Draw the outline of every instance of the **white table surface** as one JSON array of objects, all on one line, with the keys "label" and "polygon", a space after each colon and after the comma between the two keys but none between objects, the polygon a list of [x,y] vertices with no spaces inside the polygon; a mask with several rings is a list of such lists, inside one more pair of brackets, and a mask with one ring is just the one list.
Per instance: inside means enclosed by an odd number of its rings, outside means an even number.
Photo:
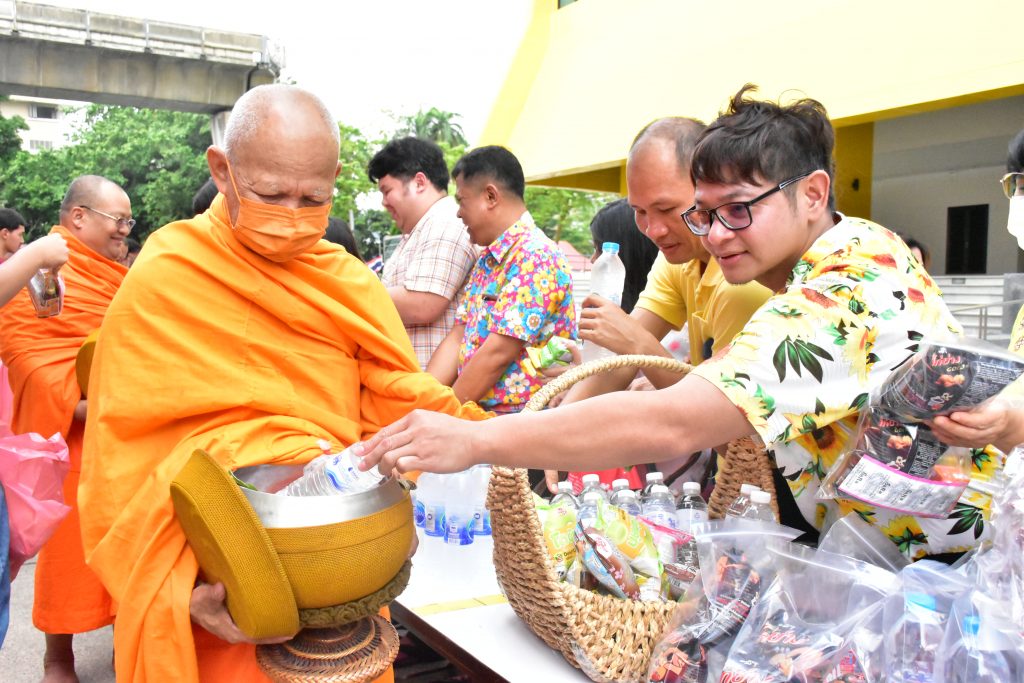
[{"label": "white table surface", "polygon": [[489,539],[475,541],[474,547],[452,548],[435,539],[422,540],[413,561],[413,569],[409,585],[396,602],[412,612],[459,651],[470,656],[507,681],[550,682],[589,680],[584,674],[567,663],[559,653],[551,649],[518,618],[500,593],[490,555],[491,545]]}]

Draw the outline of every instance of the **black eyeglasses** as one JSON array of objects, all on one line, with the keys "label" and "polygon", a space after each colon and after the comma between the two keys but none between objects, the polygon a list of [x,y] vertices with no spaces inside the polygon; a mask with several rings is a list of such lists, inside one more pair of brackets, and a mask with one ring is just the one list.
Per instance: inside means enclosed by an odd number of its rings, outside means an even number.
[{"label": "black eyeglasses", "polygon": [[113,220],[119,228],[127,227],[129,231],[136,225],[136,220],[132,218],[120,218],[110,214],[100,211],[88,206],[82,205],[79,207]]},{"label": "black eyeglasses", "polygon": [[815,171],[810,171],[788,179],[749,201],[725,203],[713,209],[698,209],[694,207],[683,213],[682,217],[693,234],[699,236],[706,236],[710,231],[715,218],[719,219],[723,226],[731,230],[743,230],[752,224],[752,215],[750,209],[752,205],[811,175]]},{"label": "black eyeglasses", "polygon": [[1016,172],[1011,172],[1003,176],[1000,181],[1005,195],[1009,200],[1018,194],[1024,194],[1024,173]]}]

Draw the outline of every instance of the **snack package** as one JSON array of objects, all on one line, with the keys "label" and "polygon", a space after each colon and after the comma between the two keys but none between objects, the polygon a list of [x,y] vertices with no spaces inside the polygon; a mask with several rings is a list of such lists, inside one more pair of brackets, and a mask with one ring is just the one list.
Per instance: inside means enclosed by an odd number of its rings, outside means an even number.
[{"label": "snack package", "polygon": [[883,599],[899,585],[893,573],[838,555],[824,556],[818,551],[793,544],[771,548],[777,575],[749,615],[735,639],[722,669],[721,680],[771,683],[843,681],[880,681],[882,668],[880,631]]},{"label": "snack package", "polygon": [[583,542],[582,555],[583,566],[594,576],[601,585],[614,595],[621,598],[640,599],[640,586],[628,561],[619,549],[604,535],[592,527],[584,529],[580,524],[576,531]]},{"label": "snack package", "polygon": [[936,664],[934,683],[982,683],[1024,680],[1024,638],[1015,624],[1009,619],[1004,605],[992,600],[976,589],[965,594],[953,603],[939,650],[941,656]]},{"label": "snack package", "polygon": [[919,517],[946,518],[970,482],[971,459],[969,449],[948,446],[940,441],[926,425],[906,422],[886,408],[871,407],[862,411],[853,443],[854,447],[839,457],[823,481],[818,493],[819,498],[847,498]]},{"label": "snack package", "polygon": [[696,547],[696,539],[689,533],[679,530],[661,526],[645,518],[641,518],[642,523],[649,528],[663,566],[669,588],[669,598],[676,599],[682,597],[699,570]]},{"label": "snack package", "polygon": [[621,509],[602,500],[598,502],[596,518],[593,523],[593,528],[610,541],[622,553],[637,576],[637,580],[642,588],[644,600],[663,600],[668,598],[668,583],[664,576],[663,567],[650,530],[647,526]]},{"label": "snack package", "polygon": [[906,422],[919,422],[956,411],[974,408],[997,394],[1024,373],[1024,359],[993,344],[975,339],[963,338],[951,344],[925,340],[920,343],[917,352],[905,363],[892,373],[880,389],[872,403],[888,410]]},{"label": "snack package", "polygon": [[555,365],[569,365],[572,360],[572,354],[569,345],[574,344],[573,340],[562,337],[553,336],[543,345],[526,348],[527,358],[524,362],[524,366],[529,373],[535,376],[539,375],[541,371]]},{"label": "snack package", "polygon": [[756,603],[762,587],[774,577],[770,548],[786,544],[801,533],[775,524],[738,519],[728,519],[706,522],[696,536],[700,569],[680,603],[661,642],[654,648],[647,679],[653,683],[662,683],[718,680],[734,636],[739,631],[751,609]]},{"label": "snack package", "polygon": [[576,550],[574,530],[577,522],[576,510],[568,505],[557,505],[548,509],[542,524],[542,528],[545,544],[548,554],[554,566],[559,580],[563,580],[576,555]]}]

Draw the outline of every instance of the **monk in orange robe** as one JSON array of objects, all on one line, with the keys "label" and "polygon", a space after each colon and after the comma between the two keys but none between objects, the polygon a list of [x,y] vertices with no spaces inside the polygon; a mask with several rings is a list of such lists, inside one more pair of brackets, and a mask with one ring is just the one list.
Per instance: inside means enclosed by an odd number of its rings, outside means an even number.
[{"label": "monk in orange robe", "polygon": [[303,463],[322,453],[321,438],[340,450],[419,407],[471,418],[487,416],[473,404],[461,405],[451,391],[420,370],[401,320],[383,285],[361,261],[322,239],[340,166],[338,127],[318,98],[294,86],[274,85],[255,88],[237,101],[225,133],[225,148],[211,147],[206,157],[220,193],[206,213],[164,227],[151,235],[110,309],[98,339],[93,365],[80,502],[87,560],[119,603],[114,630],[118,682],[266,681],[255,662],[254,644],[236,627],[225,608],[223,586],[199,583],[197,561],[175,516],[168,487],[196,447],[204,449],[229,469],[261,463]]},{"label": "monk in orange robe", "polygon": [[62,312],[56,317],[38,318],[25,288],[0,311],[0,356],[7,367],[14,399],[12,428],[15,433],[35,432],[48,437],[58,432],[66,439],[70,452],[70,471],[64,483],[64,500],[72,509],[40,553],[36,567],[33,623],[47,635],[43,681],[75,681],[72,634],[86,632],[112,623],[111,599],[97,577],[85,566],[76,502],[81,464],[83,431],[87,405],[75,374],[76,355],[86,337],[100,326],[106,311],[128,269],[116,262],[134,222],[129,198],[119,186],[100,176],[81,176],[71,183],[60,208],[60,223],[50,232],[66,242],[71,255],[61,271],[67,289]]}]

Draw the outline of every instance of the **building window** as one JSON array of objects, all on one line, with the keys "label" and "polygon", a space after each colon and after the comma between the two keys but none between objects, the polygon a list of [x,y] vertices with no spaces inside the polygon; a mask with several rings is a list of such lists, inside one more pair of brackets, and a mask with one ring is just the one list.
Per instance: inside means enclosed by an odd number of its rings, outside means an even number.
[{"label": "building window", "polygon": [[59,111],[56,106],[39,104],[31,104],[29,114],[30,118],[41,119],[58,119]]},{"label": "building window", "polygon": [[29,151],[52,150],[53,148],[53,142],[49,140],[29,140]]},{"label": "building window", "polygon": [[983,204],[947,208],[947,219],[946,273],[951,275],[986,274],[989,205]]}]

